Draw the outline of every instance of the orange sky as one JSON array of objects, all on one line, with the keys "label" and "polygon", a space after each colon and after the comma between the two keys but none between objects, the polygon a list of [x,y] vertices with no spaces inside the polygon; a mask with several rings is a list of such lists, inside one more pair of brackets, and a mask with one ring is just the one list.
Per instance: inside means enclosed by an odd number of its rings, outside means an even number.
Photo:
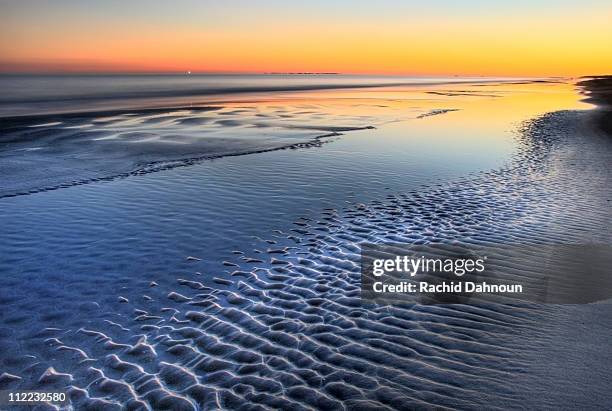
[{"label": "orange sky", "polygon": [[612,3],[600,2],[536,2],[501,2],[495,7],[476,0],[466,1],[460,9],[450,1],[438,0],[435,7],[424,8],[390,0],[377,3],[355,1],[319,2],[297,6],[274,1],[258,2],[229,1],[226,5],[203,1],[152,2],[128,1],[85,2],[63,0],[54,2],[32,1],[10,1],[0,7],[0,71],[181,71],[262,72],[327,71],[351,73],[375,73],[433,75],[572,76],[608,73],[612,68]]}]

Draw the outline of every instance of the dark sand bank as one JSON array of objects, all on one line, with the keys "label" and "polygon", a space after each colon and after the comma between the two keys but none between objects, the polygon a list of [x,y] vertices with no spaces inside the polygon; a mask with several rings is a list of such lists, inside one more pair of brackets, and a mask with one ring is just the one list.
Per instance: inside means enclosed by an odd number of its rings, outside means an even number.
[{"label": "dark sand bank", "polygon": [[597,105],[599,109],[595,119],[596,125],[609,134],[612,135],[612,76],[597,76],[595,77],[590,77],[579,82],[578,85],[582,87],[583,92],[586,96],[585,101]]},{"label": "dark sand bank", "polygon": [[578,85],[585,89],[588,101],[599,106],[608,108],[612,108],[612,75],[607,75],[605,76],[600,76],[588,77],[578,83]]}]

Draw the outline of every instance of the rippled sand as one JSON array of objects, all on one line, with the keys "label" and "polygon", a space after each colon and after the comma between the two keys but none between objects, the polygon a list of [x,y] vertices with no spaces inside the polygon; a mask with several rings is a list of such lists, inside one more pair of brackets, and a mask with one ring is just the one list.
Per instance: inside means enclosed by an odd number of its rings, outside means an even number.
[{"label": "rippled sand", "polygon": [[[525,305],[431,305],[385,306],[363,305],[360,299],[359,242],[392,242],[413,243],[461,241],[476,244],[610,243],[610,164],[612,149],[610,138],[590,127],[590,111],[560,111],[523,123],[515,157],[504,167],[418,190],[391,195],[363,203],[345,203],[296,220],[291,230],[277,230],[267,238],[255,238],[250,247],[239,247],[223,264],[227,273],[206,272],[206,253],[185,255],[181,270],[169,277],[153,273],[123,287],[121,276],[108,272],[108,278],[88,279],[92,301],[79,301],[77,307],[64,300],[51,310],[27,301],[42,313],[43,329],[22,328],[25,312],[7,311],[0,332],[0,350],[6,371],[0,378],[0,388],[68,389],[72,404],[79,409],[239,409],[290,409],[541,408],[591,408],[610,403],[609,346],[611,312],[608,304],[579,306]],[[76,310],[88,319],[85,325],[74,317],[66,328],[52,327],[65,315]],[[20,306],[19,294],[2,293],[1,307]],[[3,283],[3,290],[25,286],[15,275]],[[18,341],[21,346],[19,353],[7,355]],[[49,291],[31,284],[33,294]],[[96,298],[100,289],[105,294],[103,301]]]}]

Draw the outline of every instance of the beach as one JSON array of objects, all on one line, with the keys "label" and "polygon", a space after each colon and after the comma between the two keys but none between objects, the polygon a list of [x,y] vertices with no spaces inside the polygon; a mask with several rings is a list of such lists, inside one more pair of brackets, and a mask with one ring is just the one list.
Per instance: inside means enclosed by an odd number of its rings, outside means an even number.
[{"label": "beach", "polygon": [[235,409],[242,406],[263,409],[594,409],[610,403],[610,299],[589,304],[371,304],[360,299],[360,243],[511,245],[580,244],[612,243],[611,193],[610,78],[575,79],[359,79],[335,77],[258,85],[261,79],[245,79],[214,94],[150,95],[112,96],[100,85],[75,109],[72,96],[61,112],[52,112],[63,101],[57,94],[37,101],[38,113],[25,116],[19,107],[29,96],[2,101],[0,125],[0,172],[7,178],[0,182],[0,390],[64,390],[77,409]]}]

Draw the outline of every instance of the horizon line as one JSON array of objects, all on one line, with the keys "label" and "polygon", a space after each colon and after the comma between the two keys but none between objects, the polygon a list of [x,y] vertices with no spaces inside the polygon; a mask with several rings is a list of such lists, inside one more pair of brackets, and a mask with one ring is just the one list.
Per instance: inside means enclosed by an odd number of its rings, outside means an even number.
[{"label": "horizon line", "polygon": [[67,70],[4,70],[0,69],[0,75],[183,75],[187,76],[210,75],[264,75],[321,76],[369,76],[402,77],[441,78],[450,78],[454,77],[465,78],[549,78],[562,79],[601,76],[607,74],[571,75],[523,75],[475,74],[471,74],[409,73],[359,72],[309,71],[225,71],[210,70],[195,71],[187,70],[182,71],[176,70]]}]

